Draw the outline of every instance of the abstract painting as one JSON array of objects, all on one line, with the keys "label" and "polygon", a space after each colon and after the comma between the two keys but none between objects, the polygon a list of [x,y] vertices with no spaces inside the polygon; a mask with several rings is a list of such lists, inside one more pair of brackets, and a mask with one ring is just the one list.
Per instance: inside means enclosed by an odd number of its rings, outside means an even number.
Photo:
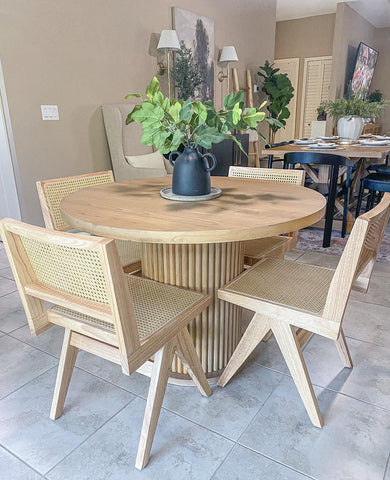
[{"label": "abstract painting", "polygon": [[177,33],[179,41],[186,48],[191,50],[193,59],[198,66],[202,82],[195,90],[194,100],[200,101],[213,100],[214,96],[214,20],[208,18],[179,8],[172,7],[173,27]]}]

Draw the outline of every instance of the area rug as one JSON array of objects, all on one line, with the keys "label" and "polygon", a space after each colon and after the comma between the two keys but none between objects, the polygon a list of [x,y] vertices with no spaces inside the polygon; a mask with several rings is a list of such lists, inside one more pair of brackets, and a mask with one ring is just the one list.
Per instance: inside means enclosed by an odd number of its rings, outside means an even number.
[{"label": "area rug", "polygon": [[[308,228],[300,230],[299,235],[298,243],[296,248],[303,251],[308,251],[340,256],[344,249],[346,243],[348,239],[348,234],[345,238],[341,238],[340,232],[336,231],[332,231],[331,244],[329,248],[322,248],[323,234],[323,230],[315,228]],[[381,263],[386,263],[390,264],[390,231],[388,225],[386,232],[382,241],[380,250],[377,257],[377,261]]]}]

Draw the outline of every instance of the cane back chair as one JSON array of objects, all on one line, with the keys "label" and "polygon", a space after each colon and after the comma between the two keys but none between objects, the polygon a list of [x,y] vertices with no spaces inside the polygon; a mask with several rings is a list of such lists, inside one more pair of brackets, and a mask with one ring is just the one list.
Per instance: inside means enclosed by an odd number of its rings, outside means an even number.
[{"label": "cane back chair", "polygon": [[90,236],[58,232],[25,224],[12,219],[2,219],[0,223],[0,231],[18,288],[32,334],[38,335],[55,324],[64,327],[65,331],[50,416],[54,420],[61,416],[78,351],[81,349],[120,365],[124,374],[130,375],[154,355],[153,369],[135,466],[140,469],[147,465],[168,378],[168,373],[175,350],[202,394],[208,397],[211,391],[186,326],[209,305],[209,297],[200,293],[182,289],[124,273],[114,240]]},{"label": "cane back chair", "polygon": [[[112,174],[112,170],[70,177],[66,177],[36,182],[40,204],[46,228],[62,231],[66,231],[74,233],[81,233],[73,229],[62,219],[60,208],[60,204],[63,198],[72,193],[80,189],[101,184],[114,182],[113,172]],[[120,240],[116,240],[117,247],[122,264],[126,272],[133,272],[141,268],[141,263],[140,259],[141,253],[141,244],[135,242]]]},{"label": "cane back chair", "polygon": [[[290,232],[287,236],[281,235],[247,241],[244,248],[244,261],[246,265],[254,265],[261,257],[268,256],[283,258],[284,253],[296,247],[298,238],[298,232]],[[261,168],[253,168],[247,167],[231,166],[229,170],[229,177],[235,177],[274,181],[285,183],[290,183],[304,186],[305,173],[300,170],[292,170]]]},{"label": "cane back chair", "polygon": [[272,331],[287,364],[312,423],[318,427],[322,427],[323,421],[303,357],[300,344],[294,327],[298,327],[334,340],[345,367],[352,368],[352,363],[341,325],[353,282],[362,274],[370,263],[375,260],[390,214],[390,193],[386,193],[379,205],[369,212],[359,217],[356,221],[339,263],[335,271],[327,268],[271,258],[265,258],[220,289],[217,296],[221,299],[254,311],[254,315],[240,342],[218,382],[219,386],[225,386],[268,332]]}]

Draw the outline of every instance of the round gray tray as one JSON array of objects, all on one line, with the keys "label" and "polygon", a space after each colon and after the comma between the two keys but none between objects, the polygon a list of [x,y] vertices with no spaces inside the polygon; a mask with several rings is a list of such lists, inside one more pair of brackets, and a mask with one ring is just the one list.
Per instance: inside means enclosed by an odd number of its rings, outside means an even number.
[{"label": "round gray tray", "polygon": [[215,187],[211,187],[210,193],[206,195],[192,196],[186,196],[173,194],[171,186],[170,188],[165,188],[160,191],[160,195],[165,199],[176,201],[192,202],[197,201],[204,201],[214,199],[218,197],[222,194],[222,190]]}]

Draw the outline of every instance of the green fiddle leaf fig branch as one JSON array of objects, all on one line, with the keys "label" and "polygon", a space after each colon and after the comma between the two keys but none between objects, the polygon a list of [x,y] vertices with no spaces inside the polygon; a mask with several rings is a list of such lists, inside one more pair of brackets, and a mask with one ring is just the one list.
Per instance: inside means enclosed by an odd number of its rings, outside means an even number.
[{"label": "green fiddle leaf fig branch", "polygon": [[[231,92],[225,97],[222,109],[216,110],[211,101],[201,102],[186,100],[171,100],[163,95],[159,88],[159,81],[155,76],[146,90],[146,95],[141,104],[136,105],[126,118],[126,125],[134,122],[142,124],[143,133],[141,143],[145,145],[153,145],[163,154],[177,150],[182,143],[185,147],[194,148],[198,147],[211,148],[212,144],[219,143],[227,138],[232,139],[245,154],[242,146],[235,136],[234,131],[257,130],[257,125],[265,119],[265,112],[261,111],[265,104],[264,102],[260,108],[251,108],[247,110],[244,100],[244,92],[240,90],[234,96]],[[125,98],[136,97],[140,98],[139,94],[130,94]]]}]

